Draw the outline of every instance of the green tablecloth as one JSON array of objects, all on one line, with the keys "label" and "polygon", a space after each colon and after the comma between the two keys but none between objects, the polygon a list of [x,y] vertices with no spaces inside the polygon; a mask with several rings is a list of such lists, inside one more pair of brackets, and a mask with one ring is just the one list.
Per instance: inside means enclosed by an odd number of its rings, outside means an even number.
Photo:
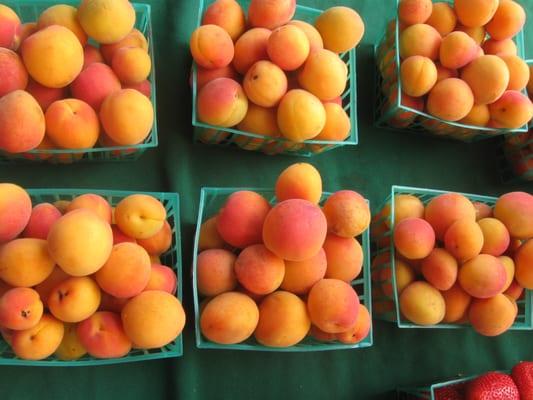
[{"label": "green tablecloth", "polygon": [[[484,338],[469,330],[444,330],[398,329],[393,324],[374,321],[374,346],[363,350],[310,353],[275,353],[196,350],[194,342],[190,270],[194,227],[201,186],[272,186],[278,173],[290,164],[304,159],[289,157],[270,157],[257,153],[212,147],[192,143],[190,91],[187,82],[190,65],[188,39],[197,17],[197,0],[155,0],[151,2],[156,47],[157,103],[160,143],[159,150],[149,151],[137,162],[117,164],[80,164],[55,166],[42,164],[1,166],[0,181],[13,181],[27,188],[60,187],[162,191],[176,191],[181,195],[182,239],[184,273],[183,280],[188,321],[184,336],[184,356],[178,359],[97,367],[65,368],[0,367],[0,398],[5,399],[45,398],[56,399],[169,399],[246,398],[250,399],[299,398],[306,399],[391,398],[394,387],[433,380],[458,374],[470,374],[492,369],[510,368],[516,361],[533,358],[532,332],[512,332],[495,339]],[[359,146],[333,150],[310,160],[322,173],[325,189],[331,191],[346,187],[361,192],[376,206],[384,200],[393,184],[453,190],[492,195],[518,189],[532,191],[532,184],[501,185],[498,176],[496,142],[465,144],[375,129],[372,125],[372,44],[378,40],[394,8],[395,0],[300,0],[300,4],[324,9],[335,4],[345,4],[356,8],[365,20],[367,31],[358,52]],[[533,17],[533,1],[519,0],[527,7],[528,14]]]}]

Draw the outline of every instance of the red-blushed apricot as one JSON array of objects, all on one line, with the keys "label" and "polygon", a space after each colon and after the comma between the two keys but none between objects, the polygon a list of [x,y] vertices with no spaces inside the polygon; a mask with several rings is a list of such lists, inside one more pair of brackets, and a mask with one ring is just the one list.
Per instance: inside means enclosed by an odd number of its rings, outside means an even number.
[{"label": "red-blushed apricot", "polygon": [[458,280],[462,288],[470,295],[477,298],[490,298],[501,292],[506,282],[506,271],[501,261],[492,255],[481,254],[463,264],[459,271]]},{"label": "red-blushed apricot", "polygon": [[15,90],[24,90],[28,83],[28,74],[24,65],[18,54],[9,49],[0,47],[0,97],[1,97]]},{"label": "red-blushed apricot", "polygon": [[457,18],[453,7],[449,4],[445,2],[438,2],[433,4],[432,9],[431,16],[424,22],[427,24],[434,27],[438,31],[441,36],[444,36],[455,30],[455,27],[457,22]]},{"label": "red-blushed apricot", "polygon": [[[394,198],[394,224],[398,223],[402,220],[408,218],[424,218],[424,205],[420,199],[414,195],[404,194],[397,194]],[[390,209],[391,208],[390,203],[387,203],[382,212],[383,217],[385,217],[385,224],[389,227],[391,226]]]},{"label": "red-blushed apricot", "polygon": [[485,26],[487,32],[493,39],[500,40],[511,38],[517,34],[521,30],[525,23],[526,19],[526,14],[522,6],[517,2],[510,0],[500,0],[496,11],[493,17]]},{"label": "red-blushed apricot", "polygon": [[473,205],[476,211],[476,221],[478,221],[485,218],[491,218],[493,215],[491,206],[487,204],[480,202],[473,202]]},{"label": "red-blushed apricot", "polygon": [[517,300],[522,296],[524,289],[517,281],[513,279],[511,284],[504,293],[504,294],[508,296],[516,301]]},{"label": "red-blushed apricot", "polygon": [[120,41],[130,33],[134,27],[136,15],[133,5],[128,0],[118,0],[114,1],[104,0],[82,0],[78,8],[78,19],[83,29],[88,35],[99,43],[104,44],[114,43]]},{"label": "red-blushed apricot", "polygon": [[293,25],[301,29],[307,37],[310,47],[310,51],[318,49],[324,48],[323,40],[321,35],[319,31],[312,25],[304,21],[296,20],[292,20],[288,22],[288,25]]},{"label": "red-blushed apricot", "polygon": [[32,79],[29,79],[26,91],[31,94],[41,107],[44,113],[53,102],[64,99],[68,96],[68,88],[49,88],[42,85]]},{"label": "red-blushed apricot", "polygon": [[339,102],[340,96],[332,101],[328,101],[324,102],[324,107],[326,114],[326,122],[323,129],[318,135],[314,137],[314,140],[343,141],[349,137],[351,129],[351,122],[350,117]]},{"label": "red-blushed apricot", "polygon": [[488,106],[484,104],[474,104],[472,108],[468,114],[463,118],[459,122],[466,125],[485,126],[489,123],[490,119],[490,112]]},{"label": "red-blushed apricot", "polygon": [[248,106],[248,100],[240,84],[233,80],[228,78],[217,78],[205,84],[199,92],[197,100],[197,107],[198,117],[200,121],[213,125],[225,127],[230,127],[235,125],[242,121],[246,114]]},{"label": "red-blushed apricot", "polygon": [[4,4],[0,4],[0,26],[2,26],[0,33],[0,47],[11,49],[15,49],[15,41],[17,32],[21,25],[20,19],[16,13],[11,8]]},{"label": "red-blushed apricot", "polygon": [[282,283],[285,272],[285,265],[283,260],[261,244],[256,244],[245,248],[239,255],[236,260],[234,266],[234,270],[238,281],[244,288],[253,293],[261,295],[269,294],[278,288]]},{"label": "red-blushed apricot", "polygon": [[431,90],[437,81],[437,70],[433,61],[426,57],[420,56],[412,56],[407,58],[401,63],[400,72],[402,89],[407,95],[415,97],[423,96]]},{"label": "red-blushed apricot", "polygon": [[430,92],[427,101],[427,110],[432,115],[447,121],[457,121],[465,117],[471,110],[474,104],[474,96],[470,87],[463,80],[456,78],[448,78],[437,83]]},{"label": "red-blushed apricot", "polygon": [[44,137],[45,129],[45,121],[43,111],[35,99],[27,92],[20,90],[15,90],[0,98],[0,149],[12,153],[17,153],[29,151],[37,147]]},{"label": "red-blushed apricot", "polygon": [[400,22],[408,26],[416,24],[425,23],[429,19],[432,14],[433,4],[431,0],[400,0],[398,4],[398,15]]},{"label": "red-blushed apricot", "polygon": [[359,311],[356,323],[347,331],[336,334],[336,338],[342,343],[349,344],[354,344],[360,342],[367,337],[370,331],[372,323],[369,311],[365,306],[361,304],[359,308]]},{"label": "red-blushed apricot", "polygon": [[311,53],[298,73],[298,81],[302,88],[309,91],[323,101],[330,100],[342,95],[346,87],[348,71],[346,65],[338,55],[326,49],[318,49]]},{"label": "red-blushed apricot", "polygon": [[313,94],[301,89],[294,89],[289,91],[284,95],[279,104],[277,112],[277,120],[280,131],[284,137],[294,142],[299,143],[315,137],[321,132],[325,125],[326,121],[326,113],[323,105],[319,99]]},{"label": "red-blushed apricot", "polygon": [[328,234],[323,246],[327,259],[327,268],[325,276],[327,278],[337,279],[350,282],[360,275],[363,263],[363,251],[359,242],[354,237],[342,237],[332,234]]},{"label": "red-blushed apricot", "polygon": [[104,59],[107,64],[111,64],[114,56],[116,52],[120,49],[124,47],[135,47],[140,48],[148,52],[149,48],[148,42],[145,36],[137,29],[132,29],[126,36],[120,40],[116,42],[107,44],[100,44],[100,48],[99,48]]},{"label": "red-blushed apricot", "polygon": [[502,222],[495,218],[484,218],[478,221],[479,227],[481,228],[483,235],[483,246],[480,253],[496,256],[502,255],[506,250],[510,243],[510,236],[508,230]]},{"label": "red-blushed apricot", "polygon": [[496,101],[489,105],[489,109],[491,117],[491,122],[495,123],[498,127],[510,129],[522,127],[530,121],[533,117],[533,104],[529,98],[518,91],[514,90],[506,90]]},{"label": "red-blushed apricot", "polygon": [[58,209],[49,203],[42,203],[35,206],[32,210],[30,218],[22,234],[23,237],[41,239],[46,240],[50,229],[54,222],[62,216]]},{"label": "red-blushed apricot", "polygon": [[437,75],[437,82],[449,78],[454,78],[458,77],[458,72],[455,70],[443,67],[440,63],[436,63]]},{"label": "red-blushed apricot", "polygon": [[169,223],[165,219],[163,226],[156,234],[149,237],[145,239],[138,239],[137,243],[147,251],[149,255],[159,255],[164,253],[171,247],[172,241],[172,229]]},{"label": "red-blushed apricot", "polygon": [[88,39],[86,34],[78,21],[77,14],[78,12],[76,8],[72,6],[64,4],[57,4],[48,8],[41,13],[37,21],[37,29],[39,30],[52,25],[60,25],[72,31],[76,36],[82,46],[86,45]]},{"label": "red-blushed apricot", "polygon": [[277,179],[275,186],[276,199],[281,202],[285,200],[297,198],[307,200],[315,204],[318,204],[322,195],[322,181],[319,171],[312,165],[308,163],[296,163],[283,170]]},{"label": "red-blushed apricot", "polygon": [[477,57],[479,47],[474,40],[464,32],[456,31],[458,32],[452,32],[445,36],[442,40],[439,52],[439,58],[440,62],[444,67],[452,69],[458,69],[463,67],[468,64]]},{"label": "red-blushed apricot", "polygon": [[499,256],[498,258],[502,263],[506,271],[506,282],[502,290],[504,294],[505,294],[507,290],[510,287],[514,280],[515,272],[515,266],[514,262],[512,258],[507,256]]},{"label": "red-blushed apricot", "polygon": [[306,295],[316,282],[324,278],[327,266],[327,260],[325,251],[322,248],[317,254],[309,259],[299,262],[285,261],[285,274],[282,282],[280,288],[289,292],[300,295]]},{"label": "red-blushed apricot", "polygon": [[18,52],[20,51],[20,47],[23,41],[28,37],[37,31],[37,22],[27,22],[29,23],[24,23],[19,26],[15,35],[13,45],[9,48]]},{"label": "red-blushed apricot", "polygon": [[316,20],[315,26],[322,37],[325,48],[336,53],[344,53],[354,48],[360,43],[365,31],[365,26],[363,21],[359,14],[354,10],[348,7],[341,6],[337,6],[326,9]]},{"label": "red-blushed apricot", "polygon": [[315,325],[311,325],[310,332],[309,332],[312,337],[316,340],[320,342],[331,342],[337,339],[337,335],[333,333],[328,333],[323,331]]},{"label": "red-blushed apricot", "polygon": [[143,291],[156,290],[160,290],[172,294],[176,292],[178,282],[176,274],[173,269],[167,266],[152,262],[151,267],[150,277],[148,283],[145,287]]},{"label": "red-blushed apricot", "polygon": [[485,55],[475,59],[461,71],[461,77],[471,88],[474,95],[475,104],[489,104],[499,99],[506,89],[509,82],[509,70],[504,62],[500,57],[493,55]]},{"label": "red-blushed apricot", "polygon": [[426,205],[424,217],[426,221],[428,221],[433,228],[437,239],[443,241],[446,230],[456,221],[465,218],[475,221],[476,217],[476,212],[474,207],[470,201],[464,195],[457,193],[445,193],[435,197]]},{"label": "red-blushed apricot", "polygon": [[124,84],[123,88],[128,89],[134,89],[138,91],[144,95],[148,98],[151,98],[152,92],[152,85],[150,81],[149,80],[145,80],[143,81],[138,83],[132,84]]},{"label": "red-blushed apricot", "polygon": [[327,219],[328,231],[342,237],[354,237],[360,235],[369,227],[371,216],[369,206],[364,197],[355,191],[347,190],[342,190],[334,193],[325,201],[323,208],[323,212]]},{"label": "red-blushed apricot", "polygon": [[[416,279],[416,274],[414,269],[404,261],[398,258],[397,257],[394,261],[396,284],[396,292],[399,294],[411,283]],[[380,287],[384,295],[391,298],[393,297],[392,269],[388,267],[379,270],[379,275]]]},{"label": "red-blushed apricot", "polygon": [[215,296],[222,293],[234,290],[237,286],[237,279],[235,273],[234,267],[236,256],[228,250],[218,249],[208,249],[201,252],[197,257],[197,269],[196,273],[197,277],[197,287],[200,294],[206,296]]},{"label": "red-blushed apricot", "polygon": [[132,238],[122,232],[116,225],[112,225],[111,228],[112,228],[113,236],[113,245],[125,242],[137,243],[137,240],[134,238]]},{"label": "red-blushed apricot", "polygon": [[234,54],[234,49],[233,42],[230,36],[224,29],[217,25],[210,24],[200,26],[191,34],[190,43],[190,48],[194,61],[199,65],[205,68],[213,69],[225,67],[232,61]]},{"label": "red-blushed apricot", "polygon": [[422,259],[428,256],[435,246],[435,232],[428,222],[420,218],[408,218],[399,222],[394,228],[394,245],[398,252],[403,256],[409,259]]},{"label": "red-blushed apricot", "polygon": [[4,328],[15,330],[23,330],[30,329],[37,325],[43,314],[43,304],[39,297],[39,294],[34,290],[30,288],[20,287],[10,289],[0,297],[0,325]]},{"label": "red-blushed apricot", "polygon": [[61,343],[54,353],[54,354],[58,359],[67,361],[79,359],[80,358],[87,353],[86,349],[81,343],[78,337],[77,332],[77,324],[64,324],[64,335]]},{"label": "red-blushed apricot", "polygon": [[104,59],[101,53],[99,48],[94,47],[93,45],[88,44],[84,46],[84,62],[82,70],[94,63],[104,63]]},{"label": "red-blushed apricot", "polygon": [[509,81],[507,88],[509,90],[516,90],[520,91],[526,87],[530,78],[529,68],[525,61],[521,58],[516,55],[504,54],[506,55],[498,54],[498,55],[506,64],[508,68],[510,76]]},{"label": "red-blushed apricot", "polygon": [[494,217],[501,221],[507,228],[512,238],[521,239],[527,239],[533,237],[533,197],[531,194],[524,192],[512,192],[500,196],[495,205],[494,210]]},{"label": "red-blushed apricot", "polygon": [[244,75],[250,67],[258,61],[263,60],[268,60],[267,47],[268,42],[271,32],[269,29],[261,28],[252,28],[244,33],[236,42],[234,48],[234,52],[233,65],[237,72]]},{"label": "red-blushed apricot", "polygon": [[[215,69],[208,69],[197,66],[196,73],[196,84],[197,90],[201,89],[205,84],[217,78],[229,78],[237,82],[239,79],[238,75],[233,66],[231,64],[224,67]],[[191,80],[192,78],[192,72],[191,74]]]},{"label": "red-blushed apricot", "polygon": [[275,63],[263,60],[257,62],[248,69],[243,81],[243,88],[249,100],[257,105],[264,107],[272,107],[276,106],[287,91],[287,79],[285,74]]},{"label": "red-blushed apricot", "polygon": [[79,339],[81,343],[86,349],[88,354],[97,358],[116,358],[125,356],[131,349],[132,343],[124,331],[123,325],[119,314],[113,312],[103,311],[98,311],[87,319],[79,323],[76,330]]},{"label": "red-blushed apricot", "polygon": [[100,304],[101,296],[100,289],[91,277],[71,277],[58,284],[51,292],[47,300],[47,306],[51,313],[58,319],[64,322],[79,322],[88,318],[98,310]]},{"label": "red-blushed apricot", "polygon": [[400,47],[400,55],[402,59],[417,55],[428,57],[432,60],[436,60],[439,55],[439,51],[442,40],[441,36],[436,29],[429,25],[418,23],[420,24],[411,25],[401,32],[399,45]]},{"label": "red-blushed apricot", "polygon": [[101,301],[99,306],[98,311],[106,311],[116,313],[120,313],[125,305],[130,299],[126,298],[117,298],[107,293],[102,291],[101,294]]},{"label": "red-blushed apricot", "polygon": [[217,219],[217,228],[218,232],[224,241],[237,248],[243,248],[255,244],[261,243],[263,226],[265,219],[271,208],[267,200],[262,196],[257,193],[250,191],[238,191],[229,196],[219,213]]},{"label": "red-blushed apricot", "polygon": [[20,186],[10,183],[0,183],[0,244],[6,243],[17,237],[24,230],[30,219],[32,211],[31,200],[27,192]]},{"label": "red-blushed apricot", "polygon": [[310,45],[306,35],[301,29],[294,25],[284,25],[272,31],[267,44],[267,53],[272,62],[285,71],[292,71],[298,69],[306,60],[310,51]]},{"label": "red-blushed apricot", "polygon": [[496,336],[502,334],[511,327],[516,317],[516,310],[511,300],[502,294],[498,294],[493,297],[486,299],[474,299],[469,307],[468,318],[475,331],[485,336]]},{"label": "red-blushed apricot", "polygon": [[283,291],[278,291],[269,295],[261,301],[259,308],[259,320],[254,335],[257,341],[263,345],[271,347],[286,347],[294,345],[303,340],[309,331],[311,324],[305,302],[295,295],[289,292]]},{"label": "red-blushed apricot", "polygon": [[64,332],[64,324],[48,314],[44,314],[38,323],[30,329],[13,332],[11,343],[13,351],[18,358],[29,360],[39,360],[44,359],[53,354],[59,346],[62,340]]},{"label": "red-blushed apricot", "polygon": [[455,0],[454,4],[454,8],[460,23],[467,27],[478,27],[486,25],[493,17],[497,10],[499,1],[497,0]]},{"label": "red-blushed apricot", "polygon": [[442,322],[447,323],[456,323],[467,314],[468,308],[472,300],[471,296],[462,289],[459,283],[455,283],[452,287],[447,290],[440,292],[444,299],[446,308],[444,317]]},{"label": "red-blushed apricot", "polygon": [[211,341],[222,344],[232,344],[242,342],[251,336],[256,328],[259,318],[259,311],[255,302],[248,296],[244,294],[236,292],[228,292],[219,295],[209,301],[202,312],[200,318],[200,326],[202,334]]},{"label": "red-blushed apricot", "polygon": [[455,221],[446,231],[444,239],[445,248],[460,262],[464,262],[469,260],[480,254],[484,244],[484,237],[483,232],[478,224],[469,218],[466,218]]},{"label": "red-blushed apricot", "polygon": [[345,331],[352,327],[357,321],[360,303],[356,291],[347,283],[343,281],[335,279],[322,279],[313,286],[308,295],[307,302],[307,308],[312,322],[322,330],[329,333],[340,333]]},{"label": "red-blushed apricot", "polygon": [[447,250],[440,248],[434,248],[427,257],[422,260],[422,273],[425,279],[436,288],[442,291],[449,290],[454,284],[456,282],[458,270],[458,265],[453,255]]},{"label": "red-blushed apricot", "polygon": [[445,313],[445,302],[443,297],[438,290],[428,283],[421,281],[415,281],[405,288],[402,292],[399,299],[400,305],[400,309],[404,317],[415,324],[425,326],[437,324],[443,320]]},{"label": "red-blushed apricot", "polygon": [[530,290],[533,288],[533,240],[529,239],[522,244],[516,253],[514,258],[515,264],[515,278],[518,283],[523,287]]},{"label": "red-blushed apricot", "polygon": [[66,210],[67,213],[74,210],[79,209],[85,209],[89,210],[93,212],[97,215],[104,221],[111,224],[112,220],[112,210],[111,206],[107,200],[103,197],[96,194],[89,193],[78,196],[71,201]]},{"label": "red-blushed apricot", "polygon": [[220,26],[228,33],[233,41],[237,40],[245,30],[246,24],[244,12],[238,2],[234,0],[217,0],[208,7],[205,12],[202,21],[202,25],[213,24]]},{"label": "red-blushed apricot", "polygon": [[[463,25],[458,24],[455,28],[456,32],[457,31],[465,32],[468,35],[473,38],[476,43],[481,46],[484,43],[486,34],[485,29],[483,26],[475,27],[467,27]],[[487,53],[486,50],[485,53]]]},{"label": "red-blushed apricot", "polygon": [[224,248],[225,244],[217,229],[217,216],[215,216],[210,218],[203,223],[200,228],[200,232],[198,246],[199,250],[202,251],[208,249],[220,248]]},{"label": "red-blushed apricot", "polygon": [[248,10],[248,22],[253,27],[262,27],[272,29],[285,24],[291,20],[294,15],[296,7],[296,0],[251,0]]}]

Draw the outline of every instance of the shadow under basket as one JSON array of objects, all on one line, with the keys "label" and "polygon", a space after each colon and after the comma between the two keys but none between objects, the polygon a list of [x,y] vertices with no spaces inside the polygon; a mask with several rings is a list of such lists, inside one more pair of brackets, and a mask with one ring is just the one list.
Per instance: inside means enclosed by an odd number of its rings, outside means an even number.
[{"label": "shadow under basket", "polygon": [[[107,190],[85,189],[27,189],[33,205],[46,202],[53,203],[59,200],[65,200],[69,201],[80,195],[90,193],[97,194],[103,197],[113,206],[126,197],[133,194],[143,194],[151,196],[161,201],[167,212],[167,220],[172,230],[172,243],[170,249],[161,255],[161,263],[172,268],[176,274],[178,283],[176,294],[177,298],[182,302],[182,286],[181,243],[179,209],[179,196],[175,193],[149,192],[138,192]],[[64,367],[105,365],[177,357],[183,355],[183,335],[181,334],[175,340],[162,348],[149,350],[133,349],[125,356],[119,358],[101,359],[93,357],[87,354],[76,360],[66,361],[58,359],[54,355],[42,360],[26,360],[18,358],[4,339],[0,336],[0,365],[34,366]]]},{"label": "shadow under basket", "polygon": [[[356,73],[356,51],[353,49],[340,55],[341,59],[346,63],[348,70],[348,78],[346,88],[342,95],[342,105],[350,119],[351,128],[348,138],[343,141],[313,140],[307,140],[301,143],[296,143],[281,137],[271,137],[239,130],[235,127],[225,128],[208,124],[200,121],[197,114],[197,68],[193,62],[192,75],[192,124],[194,128],[194,141],[206,144],[230,147],[253,151],[258,151],[268,155],[275,155],[279,154],[310,157],[342,146],[358,144]],[[303,6],[297,5],[294,19],[305,21],[312,24],[323,11]],[[206,9],[215,0],[200,0],[197,26],[201,26],[201,20]],[[250,0],[237,0],[243,10],[247,10]]]},{"label": "shadow under basket", "polygon": [[[388,23],[386,30],[379,44],[374,47],[376,68],[375,73],[374,110],[374,123],[376,127],[409,132],[468,142],[473,142],[507,134],[513,134],[527,131],[527,124],[517,129],[500,129],[477,126],[448,121],[438,118],[416,108],[418,106],[403,98],[401,80],[399,79],[401,62],[399,52],[399,27],[397,15],[393,20]],[[524,59],[524,34],[522,29],[514,38],[518,50],[517,54]],[[453,0],[446,0],[446,2],[452,4]],[[524,89],[523,94],[528,95]],[[396,0],[396,5],[400,0]]]},{"label": "shadow under basket", "polygon": [[[38,162],[46,162],[56,164],[69,164],[75,162],[109,162],[132,161],[137,159],[148,149],[158,147],[158,136],[157,123],[155,63],[153,34],[151,22],[151,6],[148,4],[132,3],[136,13],[136,19],[135,28],[142,32],[148,42],[152,67],[148,79],[151,85],[151,93],[150,100],[153,106],[154,114],[154,122],[151,132],[142,143],[135,145],[107,147],[97,143],[96,147],[83,149],[34,149],[30,151],[16,154],[0,151],[0,164]],[[61,2],[46,0],[6,0],[3,4],[11,7],[24,22],[35,22],[43,11],[54,5],[60,4],[67,4],[75,7],[79,6],[79,1],[67,0]],[[95,45],[95,41],[89,40],[89,44]]]},{"label": "shadow under basket", "polygon": [[[196,346],[201,349],[242,350],[280,352],[302,352],[351,349],[370,347],[373,343],[373,328],[372,324],[369,333],[363,340],[355,344],[346,344],[336,341],[326,343],[318,341],[309,335],[297,344],[289,347],[268,347],[257,342],[253,336],[242,343],[226,345],[210,342],[202,333],[200,327],[200,305],[201,299],[196,285],[197,277],[197,257],[199,250],[200,229],[203,222],[217,214],[228,198],[232,193],[243,190],[253,191],[263,196],[272,204],[276,202],[274,189],[248,188],[216,188],[206,187],[201,189],[199,210],[194,244],[192,281],[195,313],[195,328]],[[369,229],[357,238],[363,248],[363,265],[360,275],[350,285],[356,290],[361,304],[365,305],[372,317],[370,270]],[[321,204],[329,197],[330,193],[323,193]]]},{"label": "shadow under basket", "polygon": [[[373,304],[374,316],[379,319],[396,323],[399,328],[442,329],[472,328],[469,324],[451,323],[442,323],[434,325],[424,326],[418,325],[409,321],[401,314],[396,279],[396,252],[392,238],[394,230],[394,222],[395,195],[406,194],[417,196],[425,205],[432,199],[449,191],[399,186],[392,186],[391,194],[387,198],[374,217],[372,225],[372,244],[373,252],[372,269],[373,284],[382,287],[386,285],[391,288],[390,295],[374,289],[373,296]],[[514,323],[509,330],[533,330],[533,297],[530,290],[524,290],[522,297],[517,301],[518,313]],[[460,193],[473,202],[480,202],[493,207],[498,198],[471,194]],[[390,212],[388,216],[383,217],[382,212],[385,206],[390,207]],[[385,270],[385,277],[381,277]]]}]

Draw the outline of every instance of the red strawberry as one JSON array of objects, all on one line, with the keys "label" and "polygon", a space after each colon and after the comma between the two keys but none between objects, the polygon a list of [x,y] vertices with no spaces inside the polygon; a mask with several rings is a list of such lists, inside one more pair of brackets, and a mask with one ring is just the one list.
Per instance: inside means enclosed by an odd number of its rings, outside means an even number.
[{"label": "red strawberry", "polygon": [[521,400],[533,400],[533,362],[529,361],[525,361],[517,364],[513,367],[512,372],[512,377],[517,387],[521,397]]},{"label": "red strawberry", "polygon": [[463,396],[464,389],[463,385],[454,385],[452,386],[443,387],[435,390],[435,400],[464,400],[464,394]]},{"label": "red strawberry", "polygon": [[466,400],[520,400],[520,396],[517,388],[514,382],[510,376],[506,374],[498,372],[490,372],[472,380],[467,386],[466,393]]}]

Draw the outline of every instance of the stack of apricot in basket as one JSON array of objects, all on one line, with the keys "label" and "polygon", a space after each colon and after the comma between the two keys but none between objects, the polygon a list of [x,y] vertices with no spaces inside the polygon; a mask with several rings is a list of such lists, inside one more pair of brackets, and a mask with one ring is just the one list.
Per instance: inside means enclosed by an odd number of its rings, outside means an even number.
[{"label": "stack of apricot in basket", "polygon": [[219,127],[236,127],[240,130],[270,137],[282,137],[294,142],[302,142],[309,139],[337,141],[344,141],[350,134],[350,119],[342,106],[341,96],[345,90],[348,76],[348,68],[339,55],[357,46],[364,33],[364,24],[357,12],[347,7],[332,7],[320,15],[313,25],[300,20],[292,20],[296,9],[296,0],[251,0],[247,17],[236,0],[217,0],[207,8],[200,27],[193,32],[190,41],[190,49],[197,66],[197,114],[200,121]]},{"label": "stack of apricot in basket", "polygon": [[202,334],[210,341],[221,344],[233,344],[243,342],[252,335],[262,345],[272,347],[288,347],[301,342],[310,332],[317,339],[323,341],[339,340],[344,343],[358,343],[369,334],[371,320],[367,308],[359,302],[358,295],[349,283],[361,273],[363,262],[363,251],[356,237],[367,229],[370,221],[370,209],[364,198],[354,191],[342,190],[332,194],[320,207],[319,203],[322,196],[322,182],[319,172],[308,163],[290,165],[278,178],[275,189],[277,203],[273,206],[261,195],[252,191],[237,191],[230,195],[217,215],[204,222],[201,228],[196,269],[196,283],[199,294],[206,298],[201,305],[200,326]]},{"label": "stack of apricot in basket", "polygon": [[[500,335],[510,328],[517,316],[518,309],[516,301],[521,297],[525,289],[533,289],[533,195],[523,192],[513,192],[502,195],[492,208],[485,203],[473,203],[463,195],[456,193],[447,193],[436,196],[425,205],[414,195],[400,194],[395,197],[393,234],[392,238],[395,249],[395,267],[396,287],[401,312],[404,318],[418,325],[432,325],[440,323],[470,323],[478,333],[488,336]],[[392,297],[391,271],[387,268],[381,270],[374,280],[381,281],[381,290]],[[376,266],[382,262],[390,261],[390,253],[384,253],[374,262]],[[390,204],[381,211],[381,216],[390,216]]]},{"label": "stack of apricot in basket", "polygon": [[126,356],[132,348],[143,349],[159,348],[172,342],[182,331],[185,321],[185,315],[181,304],[174,294],[177,284],[177,277],[171,268],[158,264],[157,256],[171,248],[172,233],[166,218],[166,210],[158,200],[150,196],[138,194],[126,197],[119,202],[114,210],[103,197],[93,194],[85,194],[68,201],[36,204],[32,209],[31,199],[25,190],[15,184],[1,183],[0,188],[0,280],[1,286],[0,309],[0,332],[17,357],[30,360],[40,360],[53,355],[60,360],[75,360],[87,354],[97,358],[112,358]]},{"label": "stack of apricot in basket", "polygon": [[401,58],[400,73],[403,104],[447,121],[458,121],[467,125],[510,129],[523,127],[533,116],[533,103],[521,92],[529,81],[529,67],[519,56],[513,38],[523,28],[526,18],[525,11],[519,3],[512,0],[485,0],[479,1],[455,0],[453,6],[445,2],[434,3],[430,0],[401,0],[398,7],[399,31],[399,54]]},{"label": "stack of apricot in basket", "polygon": [[[20,153],[35,149],[78,149],[91,148],[98,144],[105,146],[118,146],[133,145],[143,142],[151,132],[154,116],[153,107],[149,98],[151,89],[147,79],[152,68],[146,39],[140,31],[134,29],[136,15],[133,6],[126,0],[82,0],[78,8],[64,4],[54,5],[43,11],[36,21],[22,24],[16,13],[5,5],[0,4],[0,109],[0,150],[11,153]],[[89,38],[100,44],[98,48],[88,43]]]}]

